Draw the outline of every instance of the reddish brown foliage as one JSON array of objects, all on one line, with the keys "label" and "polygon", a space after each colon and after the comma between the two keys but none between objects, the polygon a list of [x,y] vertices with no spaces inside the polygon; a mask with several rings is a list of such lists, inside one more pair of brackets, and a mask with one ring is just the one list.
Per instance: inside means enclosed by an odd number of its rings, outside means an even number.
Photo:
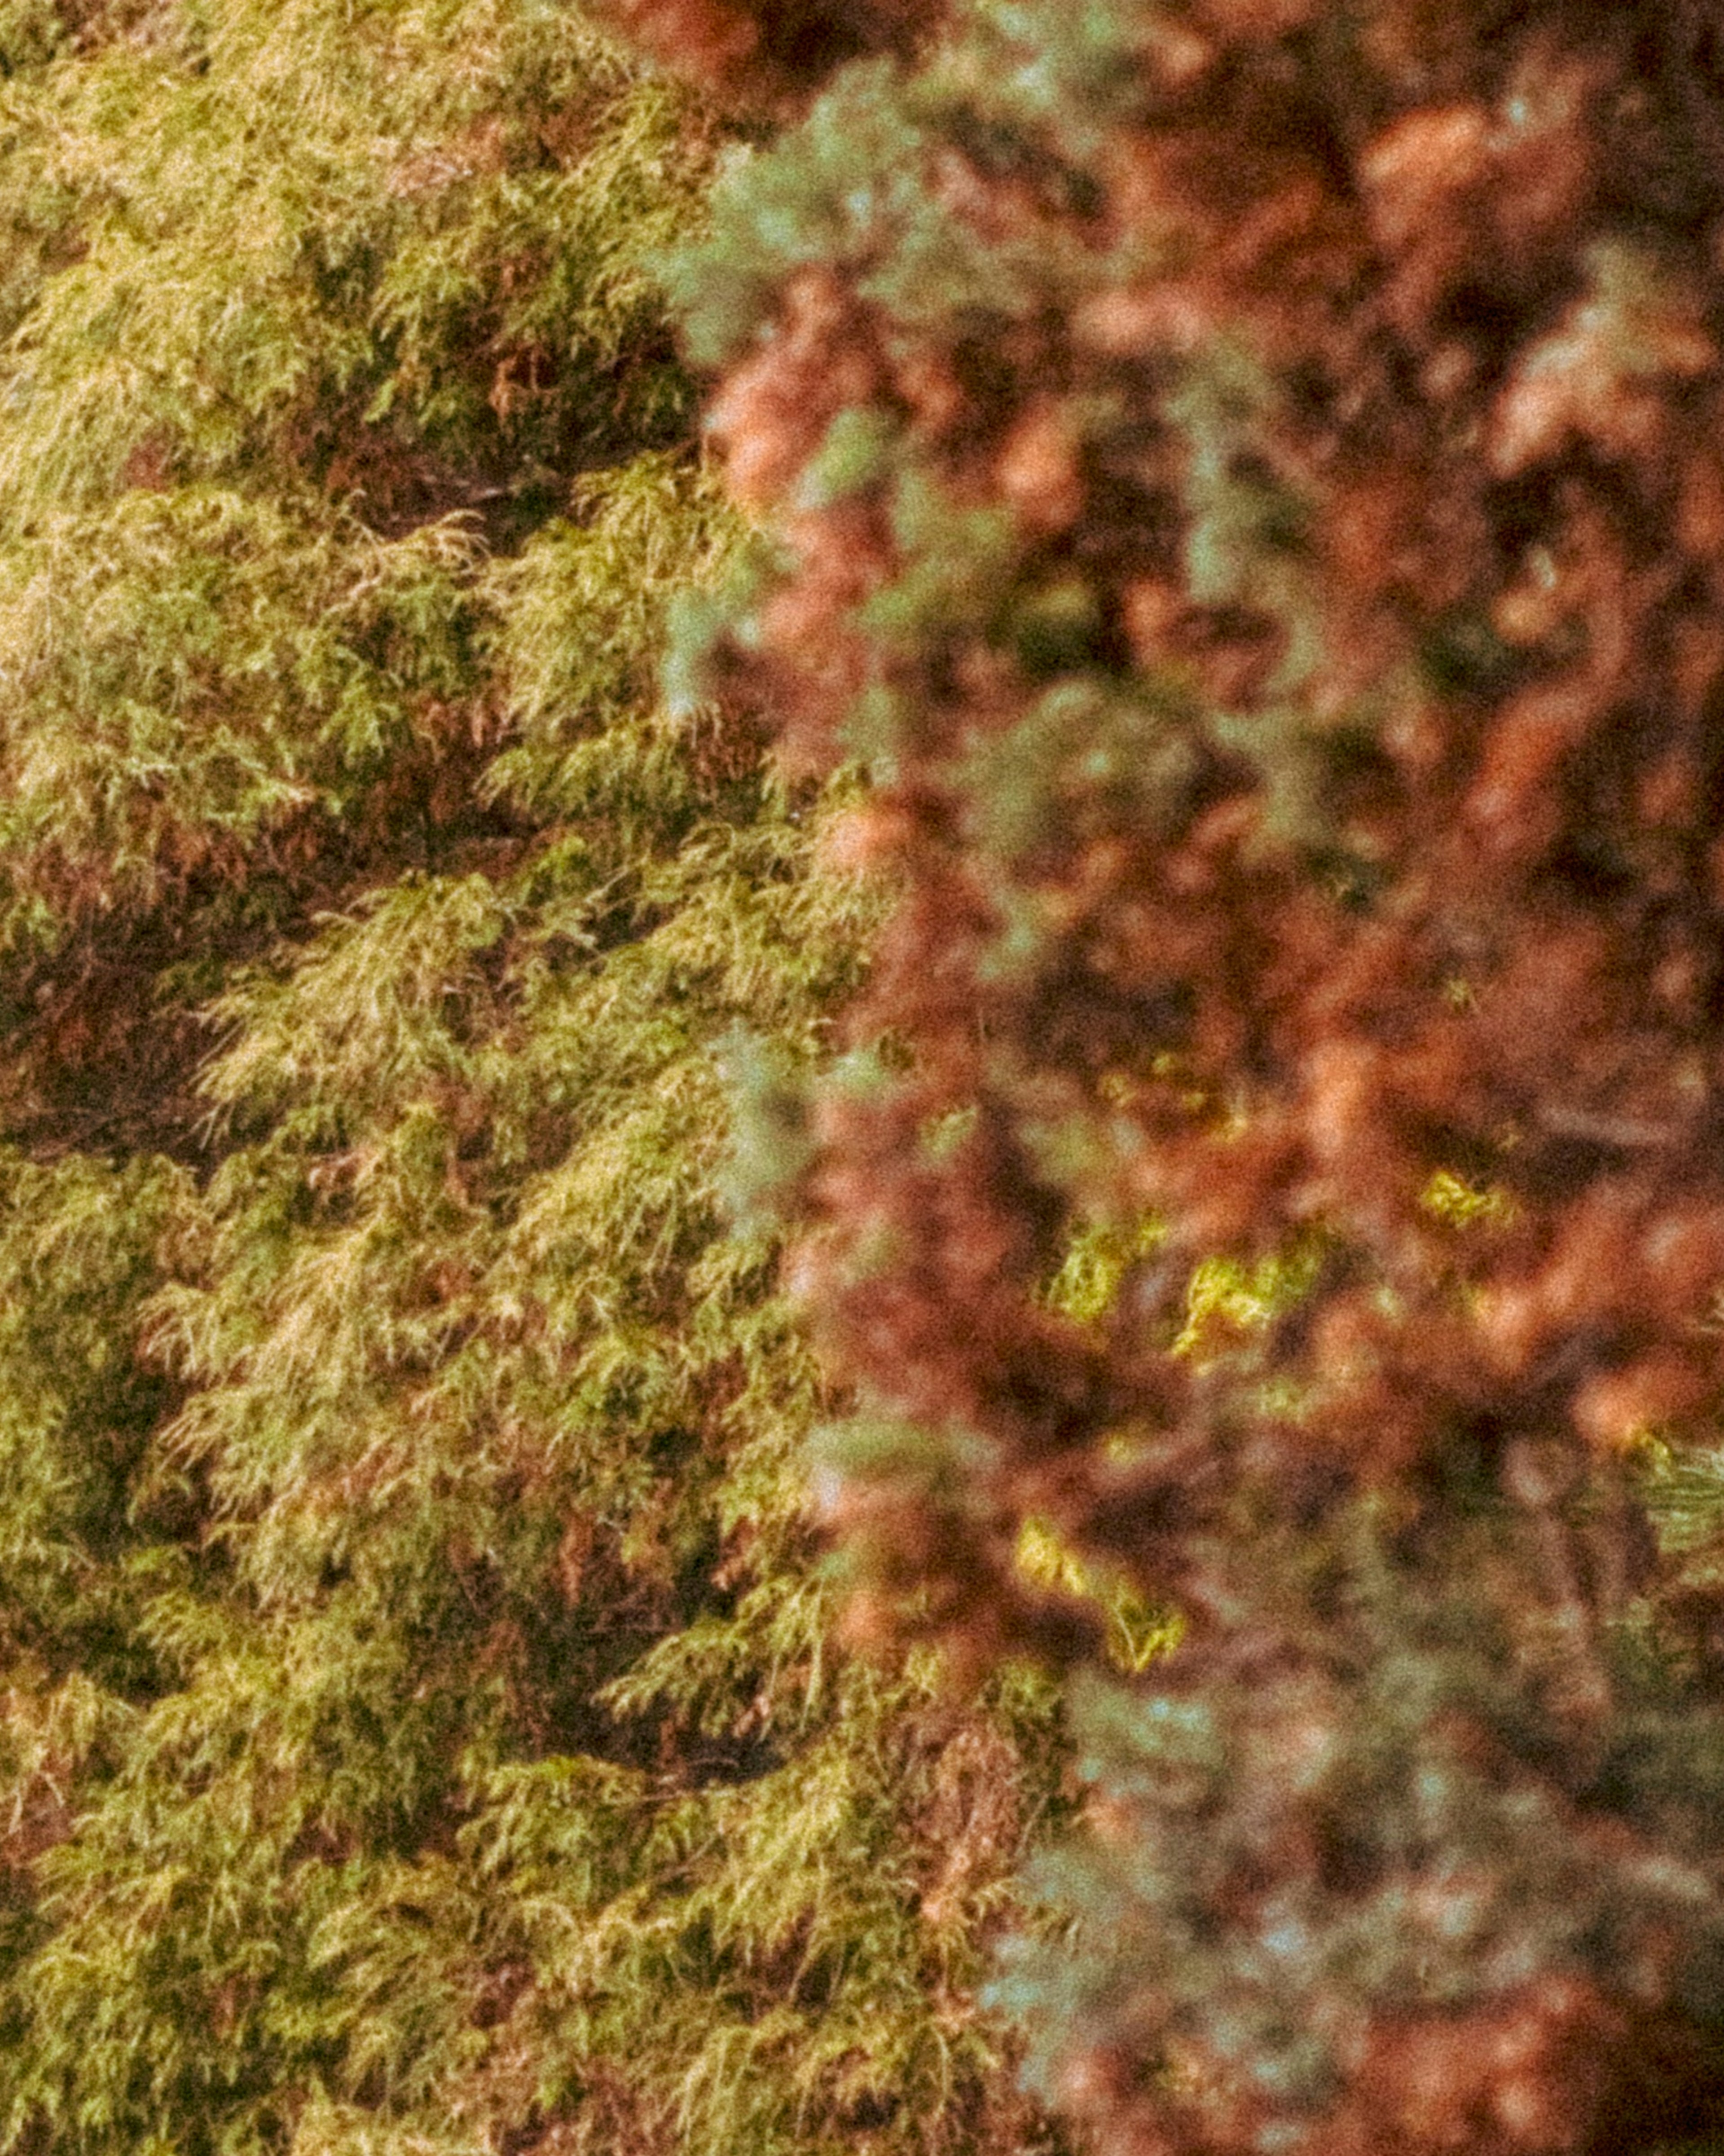
[{"label": "reddish brown foliage", "polygon": [[[1116,6],[1106,90],[977,116],[993,44],[906,144],[927,194],[972,245],[1036,261],[1039,299],[999,316],[895,309],[874,251],[785,272],[771,327],[732,366],[713,413],[741,499],[774,511],[794,561],[727,656],[773,701],[800,753],[831,752],[864,690],[894,712],[890,778],[841,842],[851,861],[889,861],[905,892],[852,1032],[907,1047],[907,1077],[825,1101],[802,1277],[838,1366],[923,1430],[958,1434],[942,1471],[859,1474],[834,1501],[836,1522],[967,1660],[1027,1644],[1062,1661],[1096,1650],[1083,1614],[1029,1590],[1014,1558],[1029,1516],[1180,1604],[1191,1627],[1167,1681],[1188,1700],[1287,1691],[1361,1664],[1346,1594],[1276,1570],[1367,1508],[1426,1609],[1478,1609],[1525,1721],[1454,1770],[1556,1806],[1551,1834],[1610,1887],[1669,1860],[1663,1824],[1600,1779],[1628,1710],[1611,1628],[1636,1597],[1680,1600],[1696,1698],[1724,1686],[1713,1590],[1665,1584],[1624,1449],[1716,1408],[1724,1204],[1724,110],[1715,13],[1696,4],[1208,3]],[[1115,2014],[1116,2041],[1065,2046],[1067,2098],[1121,2149],[1568,2151],[1632,2146],[1702,2115],[1717,2092],[1716,2000],[1685,1960],[1691,1938],[1636,1918],[1616,1966],[1568,1953],[1465,2000],[1343,2008],[1327,1978],[1291,1989],[1330,2043],[1330,2093],[1285,2101],[1153,1995]],[[1230,1799],[1263,1823],[1209,1916],[1243,1938],[1304,1896],[1357,1912],[1385,1875],[1324,1853],[1342,1799],[1275,1786],[1302,1726],[1296,1703]],[[1311,1291],[1273,1321],[1244,1372],[1171,1355],[1167,1280],[1208,1252],[1260,1258],[1318,1235],[1325,1251]],[[906,631],[880,608],[940,548],[909,533],[891,469],[1012,521],[995,608],[960,597]],[[1045,1294],[1075,1220],[1154,1218],[1167,1240],[1095,1324],[1060,1316]],[[661,42],[723,69],[753,63],[780,18],[707,8],[655,9]],[[874,483],[824,491],[808,475],[840,413],[887,414],[898,463]],[[1162,720],[1108,752],[1091,703],[1048,716],[1062,680],[1106,698],[1159,697]],[[1443,1174],[1497,1194],[1465,1233],[1430,1194]],[[1140,1855],[1164,1831],[1152,1807],[1125,1836]],[[1022,37],[1059,46],[1054,16],[1029,10]]]},{"label": "reddish brown foliage", "polygon": [[935,26],[944,10],[920,0],[770,0],[763,7],[745,0],[608,0],[608,13],[641,44],[726,96],[772,105],[794,101],[818,86],[843,62],[873,51],[908,51]]}]

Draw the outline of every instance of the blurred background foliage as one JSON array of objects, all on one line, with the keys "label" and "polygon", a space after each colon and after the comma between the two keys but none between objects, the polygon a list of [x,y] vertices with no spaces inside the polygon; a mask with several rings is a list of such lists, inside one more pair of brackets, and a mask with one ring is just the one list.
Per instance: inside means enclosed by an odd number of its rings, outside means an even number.
[{"label": "blurred background foliage", "polygon": [[819,1486],[871,1636],[934,1639],[972,1676],[1031,1651],[1065,1672],[1082,1818],[1038,1873],[1052,1922],[1011,1953],[995,1996],[1029,2039],[1036,2086],[1112,2156],[1619,2156],[1717,2134],[1724,2108],[1724,1630],[1719,1322],[1724,1265],[1724,883],[1717,836],[1724,757],[1724,134],[1716,9],[1682,0],[611,0],[666,62],[778,123],[770,148],[731,168],[674,279],[733,496],[774,534],[711,606],[684,612],[679,673],[767,710],[805,769],[865,762],[872,783],[839,849],[893,882],[844,1060],[762,1077],[777,1198],[799,1223],[796,1273],[829,1362],[864,1398],[821,1439]]}]

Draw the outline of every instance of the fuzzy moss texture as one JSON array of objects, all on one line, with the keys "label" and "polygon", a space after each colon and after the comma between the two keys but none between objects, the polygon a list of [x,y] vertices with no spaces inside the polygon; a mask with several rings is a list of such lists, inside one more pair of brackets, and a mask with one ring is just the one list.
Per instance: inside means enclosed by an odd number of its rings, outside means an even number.
[{"label": "fuzzy moss texture", "polygon": [[689,95],[639,70],[554,0],[16,0],[0,9],[0,2148],[33,2156],[526,2156],[1013,2151],[1045,2143],[972,1999],[1010,1869],[1051,1785],[1047,1708],[1023,1680],[961,1709],[919,1672],[846,1661],[802,1511],[800,1446],[829,1407],[777,1291],[771,1232],[725,1213],[725,1060],[741,1025],[787,1071],[822,1055],[826,1013],[854,986],[874,899],[813,860],[833,798],[775,777],[743,717],[670,707],[655,684],[667,605],[722,576],[737,533],[706,482],[654,264],[697,227],[718,131]]}]

